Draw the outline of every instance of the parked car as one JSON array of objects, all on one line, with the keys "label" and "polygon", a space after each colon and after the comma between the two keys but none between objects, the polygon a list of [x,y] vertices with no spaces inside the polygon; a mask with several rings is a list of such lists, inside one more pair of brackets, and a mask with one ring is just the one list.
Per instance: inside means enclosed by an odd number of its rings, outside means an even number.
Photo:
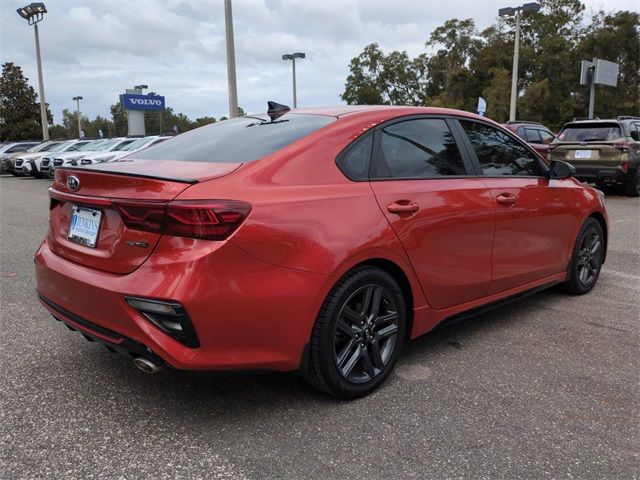
[{"label": "parked car", "polygon": [[550,149],[550,145],[555,138],[555,136],[550,129],[538,122],[520,121],[508,121],[504,126],[508,129],[513,132],[528,143],[548,162],[548,154]]},{"label": "parked car", "polygon": [[35,154],[39,154],[48,151],[61,142],[59,141],[46,141],[31,147],[25,151],[16,152],[5,155],[4,159],[2,161],[1,169],[3,172],[10,173],[15,175],[15,163],[17,158],[26,155]]},{"label": "parked car", "polygon": [[114,138],[98,140],[81,147],[76,152],[68,152],[60,155],[56,155],[51,164],[51,168],[49,171],[49,176],[52,176],[55,169],[64,166],[75,166],[80,164],[81,159],[88,155],[96,153],[102,153],[109,152],[119,147],[124,147],[135,141],[138,138],[130,137],[118,137]]},{"label": "parked car", "polygon": [[103,163],[109,161],[113,161],[128,155],[139,150],[161,142],[174,137],[159,136],[155,135],[140,138],[136,138],[129,142],[121,144],[111,150],[98,152],[90,153],[81,158],[79,162],[80,165],[88,165],[96,163]]},{"label": "parked car", "polygon": [[550,156],[551,160],[561,160],[572,164],[576,169],[575,177],[582,181],[595,183],[599,188],[612,185],[622,187],[624,194],[628,196],[636,197],[640,195],[640,117],[621,116],[611,120],[582,120],[570,122],[565,125],[552,145]]},{"label": "parked car", "polygon": [[438,108],[355,106],[295,110],[273,103],[267,115],[251,115],[205,126],[116,162],[56,169],[50,193],[50,230],[35,256],[38,298],[54,317],[91,339],[134,356],[134,364],[148,373],[167,367],[182,370],[300,370],[315,387],[340,397],[353,398],[372,392],[390,375],[404,341],[427,333],[439,324],[557,284],[574,294],[587,294],[596,284],[607,246],[607,219],[602,193],[573,179],[571,165],[556,161],[549,168],[529,145],[493,121],[465,112]]},{"label": "parked car", "polygon": [[0,145],[0,173],[4,173],[7,169],[7,162],[14,154],[27,151],[29,149],[36,146],[42,142],[12,142]]},{"label": "parked car", "polygon": [[[44,153],[34,154],[31,156],[21,156],[16,159],[16,173],[22,175],[31,175],[37,178],[42,178],[47,176],[53,156],[70,151],[75,151],[93,140],[85,140],[73,139],[64,141]],[[43,165],[45,169],[43,173],[42,169]]]}]

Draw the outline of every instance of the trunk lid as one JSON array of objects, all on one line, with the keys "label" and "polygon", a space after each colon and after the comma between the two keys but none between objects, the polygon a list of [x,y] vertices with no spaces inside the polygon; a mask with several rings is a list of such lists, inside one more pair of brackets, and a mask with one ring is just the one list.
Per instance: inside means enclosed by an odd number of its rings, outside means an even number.
[{"label": "trunk lid", "polygon": [[[49,246],[54,253],[76,263],[92,268],[113,273],[126,274],[135,270],[147,259],[163,234],[128,228],[122,218],[117,206],[123,202],[135,205],[136,201],[161,207],[193,184],[227,175],[239,167],[241,163],[221,163],[154,161],[137,160],[95,166],[62,168],[55,170],[55,179],[50,189],[50,227],[47,237]],[[92,243],[77,236],[78,223],[82,226],[88,217],[92,226],[87,230],[95,240],[95,246],[90,246],[79,242]],[[72,232],[75,239],[69,238]]]},{"label": "trunk lid", "polygon": [[561,160],[572,164],[576,166],[588,166],[597,165],[613,167],[619,166],[623,160],[623,150],[610,143],[563,143],[558,144],[551,150],[549,156],[551,160]]}]

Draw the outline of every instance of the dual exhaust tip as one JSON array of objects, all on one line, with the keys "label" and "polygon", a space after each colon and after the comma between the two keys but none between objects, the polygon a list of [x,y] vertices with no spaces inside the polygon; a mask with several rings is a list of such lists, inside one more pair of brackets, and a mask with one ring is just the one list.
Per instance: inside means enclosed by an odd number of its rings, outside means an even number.
[{"label": "dual exhaust tip", "polygon": [[134,365],[140,370],[146,373],[151,374],[157,373],[162,370],[162,366],[158,365],[149,359],[144,357],[136,357],[133,361]]}]

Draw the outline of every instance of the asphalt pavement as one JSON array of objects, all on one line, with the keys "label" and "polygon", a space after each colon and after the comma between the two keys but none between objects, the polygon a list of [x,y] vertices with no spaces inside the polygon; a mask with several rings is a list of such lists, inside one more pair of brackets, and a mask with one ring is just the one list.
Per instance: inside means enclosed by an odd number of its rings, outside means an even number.
[{"label": "asphalt pavement", "polygon": [[228,376],[166,372],[150,376],[136,370],[127,356],[112,354],[55,321],[37,302],[34,287],[33,254],[46,233],[48,209],[47,180],[1,176],[0,181],[0,275],[1,279],[0,360],[0,479],[406,479],[634,479],[640,476],[640,199],[607,196],[611,233],[608,258],[596,289],[581,298],[550,290],[420,338],[407,347],[393,376],[374,394],[354,402],[339,401],[320,394],[292,374]]}]

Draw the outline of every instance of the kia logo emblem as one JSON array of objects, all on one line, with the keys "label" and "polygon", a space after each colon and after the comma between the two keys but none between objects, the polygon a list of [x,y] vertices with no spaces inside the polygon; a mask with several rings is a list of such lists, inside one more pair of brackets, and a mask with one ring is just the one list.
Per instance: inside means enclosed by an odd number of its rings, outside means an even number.
[{"label": "kia logo emblem", "polygon": [[80,181],[79,180],[76,176],[72,175],[67,178],[67,186],[70,190],[74,191],[79,189],[80,185]]}]

